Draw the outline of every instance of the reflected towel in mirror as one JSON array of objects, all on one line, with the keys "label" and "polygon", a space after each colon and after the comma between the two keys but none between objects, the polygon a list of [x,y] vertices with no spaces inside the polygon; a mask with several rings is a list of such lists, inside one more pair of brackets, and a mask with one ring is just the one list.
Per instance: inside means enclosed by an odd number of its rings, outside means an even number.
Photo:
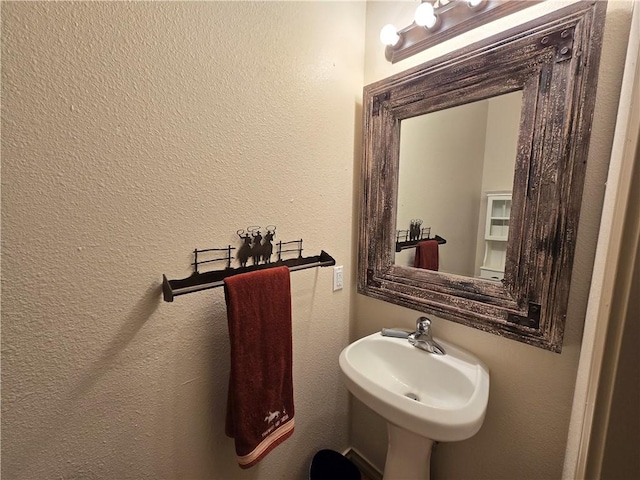
[{"label": "reflected towel in mirror", "polygon": [[437,240],[426,240],[418,243],[416,247],[414,262],[414,267],[437,271],[439,268],[439,253],[438,248],[439,246]]}]

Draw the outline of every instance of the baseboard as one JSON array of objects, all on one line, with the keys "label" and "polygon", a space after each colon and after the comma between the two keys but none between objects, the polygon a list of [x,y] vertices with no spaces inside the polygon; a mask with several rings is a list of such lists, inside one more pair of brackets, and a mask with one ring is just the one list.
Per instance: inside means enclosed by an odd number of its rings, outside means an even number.
[{"label": "baseboard", "polygon": [[381,471],[374,467],[372,463],[358,451],[350,447],[343,454],[346,458],[353,462],[363,475],[363,480],[382,480],[383,475]]}]

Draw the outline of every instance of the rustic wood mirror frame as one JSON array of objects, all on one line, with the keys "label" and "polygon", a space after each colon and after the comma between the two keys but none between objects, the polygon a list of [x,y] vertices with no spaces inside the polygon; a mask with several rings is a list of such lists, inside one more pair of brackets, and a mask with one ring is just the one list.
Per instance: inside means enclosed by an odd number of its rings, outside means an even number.
[{"label": "rustic wood mirror frame", "polygon": [[[561,351],[594,104],[606,1],[577,2],[531,22],[373,84],[364,87],[364,143],[358,276],[358,293],[451,320],[556,352]],[[515,91],[524,91],[513,189],[509,239],[507,247],[504,281],[497,282],[395,265],[394,256],[398,187],[400,126],[403,119]]]}]

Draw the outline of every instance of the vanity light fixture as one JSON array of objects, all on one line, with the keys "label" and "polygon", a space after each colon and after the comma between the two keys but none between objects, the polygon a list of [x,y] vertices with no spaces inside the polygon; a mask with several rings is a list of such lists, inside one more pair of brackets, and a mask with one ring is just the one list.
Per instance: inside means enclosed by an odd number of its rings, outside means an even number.
[{"label": "vanity light fixture", "polygon": [[414,22],[410,25],[399,30],[390,24],[384,26],[381,31],[380,36],[381,41],[386,47],[385,55],[388,60],[394,63],[417,53],[429,47],[483,24],[509,14],[538,2],[542,0],[523,1],[517,0],[423,0],[417,8],[414,15]]},{"label": "vanity light fixture", "polygon": [[393,46],[397,44],[402,34],[415,25],[422,27],[429,31],[436,31],[441,24],[440,20],[443,14],[455,7],[465,6],[471,11],[476,11],[481,9],[486,6],[487,0],[435,0],[432,4],[429,0],[424,0],[417,8],[414,14],[414,24],[399,31],[397,31],[393,25],[386,25],[381,31],[380,37],[383,44]]}]

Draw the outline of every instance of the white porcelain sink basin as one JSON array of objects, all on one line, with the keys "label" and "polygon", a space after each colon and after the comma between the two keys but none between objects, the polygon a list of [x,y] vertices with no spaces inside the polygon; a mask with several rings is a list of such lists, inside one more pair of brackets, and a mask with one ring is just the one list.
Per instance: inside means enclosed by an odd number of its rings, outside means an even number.
[{"label": "white porcelain sink basin", "polygon": [[487,367],[475,357],[444,341],[436,340],[446,351],[446,355],[438,355],[421,350],[411,345],[407,339],[388,337],[375,333],[359,340],[346,347],[340,354],[339,361],[348,388],[353,395],[392,424],[415,434],[437,441],[458,441],[466,439],[477,433],[483,422],[488,402],[489,384],[489,372]]}]

